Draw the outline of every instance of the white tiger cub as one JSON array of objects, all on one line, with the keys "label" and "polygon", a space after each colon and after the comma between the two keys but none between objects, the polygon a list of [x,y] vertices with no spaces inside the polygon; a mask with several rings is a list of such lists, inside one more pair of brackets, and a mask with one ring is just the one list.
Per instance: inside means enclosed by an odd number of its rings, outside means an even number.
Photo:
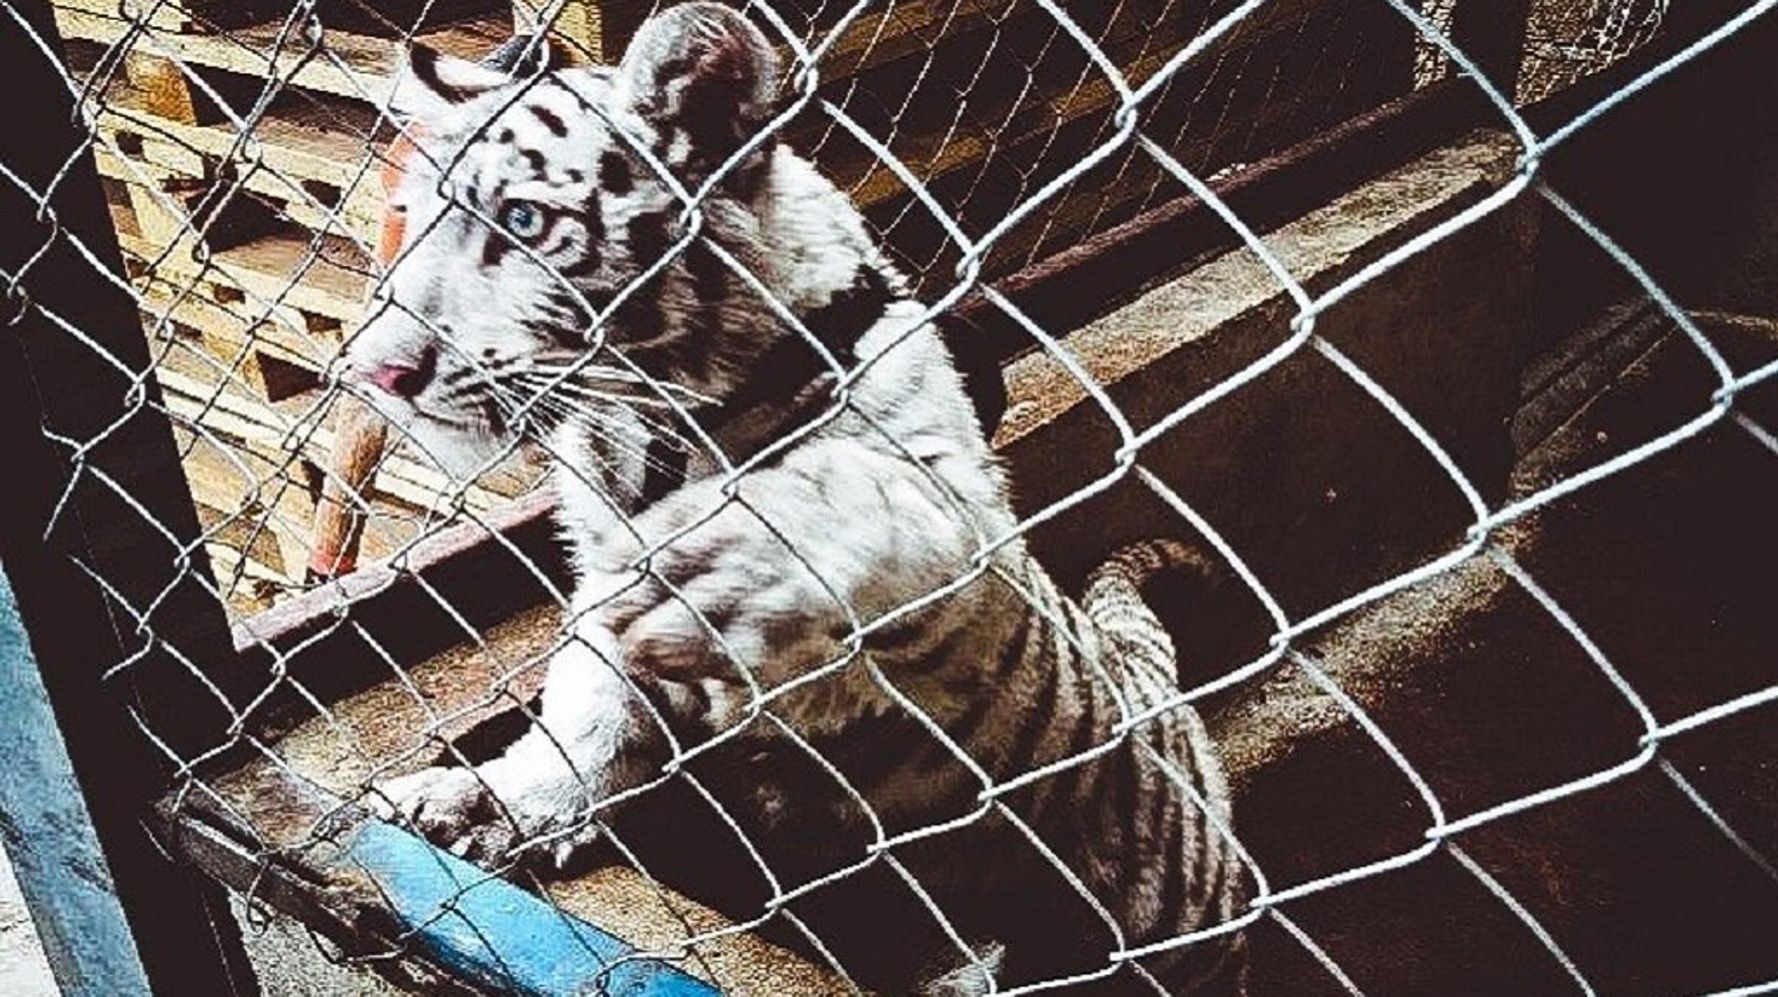
[{"label": "white tiger cub", "polygon": [[[1238,931],[1121,960],[1113,953],[1211,928],[1236,916],[1245,887],[1228,839],[1228,792],[1197,715],[1181,707],[1117,737],[1118,721],[1177,687],[1172,644],[1136,590],[1154,571],[1191,560],[1178,544],[1152,543],[1118,556],[1091,579],[1081,607],[1061,594],[1017,540],[980,553],[1016,526],[1005,485],[949,353],[845,196],[782,143],[752,140],[771,115],[779,64],[764,36],[735,10],[689,2],[648,20],[617,68],[558,69],[518,78],[416,47],[396,105],[422,138],[397,198],[408,214],[405,243],[343,367],[419,445],[466,474],[525,435],[542,440],[555,457],[562,530],[577,574],[568,640],[551,657],[536,726],[475,767],[438,766],[380,784],[372,795],[434,840],[484,861],[572,850],[625,791],[654,783],[666,762],[720,734],[729,750],[705,782],[779,875],[782,890],[855,866],[794,902],[841,918],[864,902],[844,892],[878,873],[929,926],[934,905],[975,952],[966,959],[951,937],[885,932],[883,908],[869,908],[862,942],[805,917],[850,971],[884,993],[972,993],[1079,974],[1093,977],[1069,992],[1240,993],[1245,961]],[[1085,751],[1091,759],[985,801],[983,777],[1000,782]],[[681,413],[690,413],[734,461],[765,455],[732,486]],[[832,370],[784,310],[845,369],[869,364],[836,408]],[[955,819],[956,830],[873,849],[883,837]],[[681,195],[709,187],[691,222]],[[938,725],[955,750],[914,717],[910,702]]]}]

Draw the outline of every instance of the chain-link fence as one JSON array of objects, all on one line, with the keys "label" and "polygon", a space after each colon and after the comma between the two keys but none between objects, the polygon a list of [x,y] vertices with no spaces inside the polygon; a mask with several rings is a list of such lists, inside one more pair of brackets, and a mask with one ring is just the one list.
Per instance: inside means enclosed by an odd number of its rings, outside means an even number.
[{"label": "chain-link fence", "polygon": [[[7,295],[43,440],[66,472],[32,531],[99,589],[118,648],[99,689],[128,706],[136,754],[172,776],[157,818],[184,859],[325,934],[328,955],[424,985],[571,993],[563,960],[597,966],[589,985],[620,993],[660,959],[733,993],[1237,992],[1650,992],[1773,991],[1772,738],[1756,727],[1775,698],[1755,571],[1680,568],[1669,621],[1702,620],[1709,661],[1649,622],[1624,579],[1655,568],[1574,545],[1668,551],[1622,481],[1724,480],[1721,492],[1767,483],[1775,326],[1742,300],[1731,310],[1675,260],[1712,249],[1758,256],[1763,177],[1715,193],[1745,238],[1688,247],[1570,153],[1679,84],[1744,96],[1741,45],[1773,4],[1518,2],[1473,11],[1463,2],[753,2],[718,11],[631,4],[12,2],[3,20],[74,113],[78,141],[2,173],[31,223],[7,236]],[[540,898],[567,950],[511,947],[486,905],[521,904],[508,879]],[[426,889],[391,871],[383,819],[440,844]],[[1727,848],[1732,862],[1674,867],[1637,893],[1620,848],[1656,862]],[[98,188],[110,225],[81,224],[66,205],[93,164]],[[1653,172],[1671,161],[1646,128],[1614,150]]]}]

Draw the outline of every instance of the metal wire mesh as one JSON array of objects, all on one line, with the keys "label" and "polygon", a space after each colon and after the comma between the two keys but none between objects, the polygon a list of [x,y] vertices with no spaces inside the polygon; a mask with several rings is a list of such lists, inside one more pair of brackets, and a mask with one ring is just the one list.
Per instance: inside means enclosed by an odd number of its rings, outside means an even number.
[{"label": "metal wire mesh", "polygon": [[[1103,915],[1106,906],[1019,815],[1018,792],[1071,777],[1096,751],[989,772],[863,650],[1000,568],[996,556],[1119,483],[1136,482],[1210,548],[1264,609],[1270,636],[1259,655],[1152,703],[1128,705],[1107,751],[1164,717],[1286,674],[1314,689],[1410,785],[1418,837],[1398,850],[1284,883],[1243,842],[1255,823],[1236,799],[1233,825],[1193,796],[1252,888],[1242,910],[1185,934],[1136,938],[1107,914],[1104,959],[1074,975],[987,984],[998,993],[1038,992],[1109,979],[1167,993],[1146,967],[1240,932],[1276,931],[1321,967],[1335,990],[1360,993],[1369,967],[1344,963],[1297,912],[1362,885],[1448,861],[1523,928],[1522,943],[1587,994],[1600,967],[1572,954],[1500,860],[1482,861],[1470,840],[1648,772],[1663,778],[1756,875],[1778,881],[1758,839],[1667,756],[1672,741],[1771,706],[1778,684],[1689,703],[1647,693],[1524,563],[1514,532],[1566,500],[1730,431],[1778,455],[1778,442],[1742,401],[1778,373],[1778,363],[1740,364],[1627,252],[1545,177],[1544,164],[1573,138],[1669,75],[1688,72],[1773,5],[1756,1],[1561,125],[1534,129],[1520,108],[1608,65],[1656,35],[1665,4],[1536,3],[1517,94],[1497,90],[1449,38],[1450,4],[1121,1],[1113,4],[1012,0],[927,3],[757,3],[749,10],[786,58],[787,102],[756,139],[781,135],[843,187],[938,315],[972,291],[1029,332],[1028,343],[1100,409],[1115,438],[1101,477],[972,542],[967,572],[931,582],[865,614],[842,579],[816,579],[843,623],[839,656],[779,685],[749,669],[750,650],[724,648],[746,675],[753,724],[775,727],[789,755],[851,789],[821,742],[782,719],[775,704],[822,683],[867,682],[979,782],[958,814],[887,823],[853,790],[875,833],[853,862],[807,882],[787,881],[694,771],[695,761],[740,736],[741,724],[671,748],[666,766],[561,828],[515,843],[514,857],[598,830],[632,865],[642,856],[604,822],[612,807],[675,789],[732,833],[765,888],[755,907],[718,924],[646,876],[678,930],[644,942],[644,954],[698,964],[712,946],[750,929],[777,929],[853,990],[862,986],[803,904],[837,883],[872,873],[896,878],[963,964],[993,962],[910,871],[904,856],[992,818],[1020,828],[1066,890]],[[354,707],[297,679],[291,651],[255,635],[253,615],[300,591],[329,592],[353,576],[314,569],[311,522],[330,501],[356,511],[366,560],[402,568],[455,528],[530,560],[507,535],[511,502],[533,495],[556,455],[539,439],[470,474],[438,465],[416,446],[377,447],[369,469],[339,470],[349,392],[326,375],[386,274],[378,248],[395,122],[388,106],[393,54],[415,39],[473,58],[507,38],[512,14],[471,4],[223,6],[70,2],[56,10],[67,43],[40,41],[79,103],[91,142],[67,157],[97,159],[128,271],[120,276],[140,304],[154,368],[126,372],[136,385],[158,379],[204,532],[178,541],[182,558],[208,557],[245,640],[277,661],[272,684],[246,703],[215,692],[230,721],[197,756],[172,748],[145,722],[145,749],[170,753],[182,802],[213,807],[248,827],[264,866],[333,838],[326,818],[284,836],[261,825],[237,773],[216,774],[210,764],[247,752],[339,803],[372,801],[382,780],[441,752],[465,760],[462,736],[498,713],[536,722],[535,692],[551,659],[577,654],[606,597],[575,593],[559,567],[530,568],[551,601],[491,625],[435,593],[463,645],[420,669],[346,602],[325,630],[349,634],[385,666]],[[1688,417],[1579,469],[1496,498],[1383,379],[1321,331],[1323,319],[1365,288],[1397,280],[1413,261],[1529,197],[1599,249],[1700,356],[1712,378]],[[1283,596],[1149,458],[1161,440],[1238,392],[1273,379],[1306,356],[1328,364],[1425,452],[1468,511],[1463,537],[1420,564],[1347,588],[1314,609]],[[1314,639],[1397,597],[1474,570],[1496,573],[1538,608],[1636,720],[1612,764],[1476,807],[1454,807],[1414,745],[1404,745],[1323,659]],[[1083,358],[996,288],[995,280],[1182,194],[1214,210],[1289,303],[1275,338],[1232,374],[1142,423],[1126,418]],[[1515,171],[1486,195],[1327,285],[1312,286],[1210,183],[1413,89],[1417,46],[1423,86],[1440,65],[1483,95],[1518,150]],[[832,409],[733,460],[677,405],[671,435],[708,452],[723,504],[635,554],[647,578],[686,599],[650,562],[737,506],[811,573],[819,573],[776,525],[786,510],[756,507],[744,485],[842,410],[865,369],[847,369],[782,301],[770,304],[830,364]],[[608,16],[600,37],[566,30],[586,8],[522,9],[520,24],[555,25],[589,57],[614,59],[629,27]],[[303,704],[302,722],[262,729],[255,714],[275,693]],[[98,577],[152,643],[156,606],[131,602]],[[44,207],[50,195],[4,170],[10,193]],[[29,302],[30,267],[7,275],[8,300]],[[355,710],[377,696],[390,730],[372,730]],[[91,443],[44,430],[80,467]],[[768,282],[732,256],[722,263],[768,298]],[[687,217],[699,212],[708,188],[684,191]],[[1747,980],[1736,994],[1778,990],[1778,981]],[[373,963],[404,955],[400,947],[350,958]],[[202,682],[215,662],[184,661]],[[9,2],[7,31],[27,24]],[[547,880],[529,883],[564,904]]]}]

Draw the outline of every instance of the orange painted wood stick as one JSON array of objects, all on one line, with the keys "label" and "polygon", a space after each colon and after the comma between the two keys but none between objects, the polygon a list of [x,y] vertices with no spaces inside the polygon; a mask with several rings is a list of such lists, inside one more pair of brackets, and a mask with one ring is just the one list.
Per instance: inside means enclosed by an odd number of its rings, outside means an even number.
[{"label": "orange painted wood stick", "polygon": [[[333,578],[355,569],[370,508],[367,495],[369,482],[387,445],[388,425],[370,404],[342,392],[335,401],[334,444],[329,456],[327,475],[312,525],[307,581],[315,582]],[[405,213],[386,204],[382,214],[377,253],[380,262],[389,266],[401,248],[405,226]],[[406,135],[400,135],[387,148],[381,176],[385,202],[400,181],[404,164],[415,148]]]},{"label": "orange painted wood stick", "polygon": [[367,403],[354,396],[341,393],[335,403],[334,445],[329,456],[328,474],[316,510],[312,528],[308,580],[312,582],[333,578],[355,569],[366,521],[371,512],[368,501],[368,484],[387,444],[387,424],[380,414]]}]

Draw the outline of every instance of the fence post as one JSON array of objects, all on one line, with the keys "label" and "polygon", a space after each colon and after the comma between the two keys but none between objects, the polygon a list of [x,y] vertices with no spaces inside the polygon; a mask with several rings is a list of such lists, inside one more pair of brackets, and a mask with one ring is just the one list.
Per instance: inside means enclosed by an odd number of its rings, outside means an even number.
[{"label": "fence post", "polygon": [[[0,554],[77,786],[44,788],[81,794],[149,986],[165,995],[253,994],[259,991],[220,886],[169,860],[144,825],[150,802],[170,786],[171,762],[141,731],[148,726],[166,749],[184,759],[223,740],[244,699],[225,617],[197,539],[199,526],[155,382],[133,294],[104,275],[124,272],[90,147],[59,61],[63,52],[48,0],[10,0],[0,8],[0,62],[12,70],[19,118],[0,136],[0,280],[0,456],[8,470],[8,512],[0,520]],[[96,981],[62,980],[66,993],[90,993]],[[55,828],[22,827],[20,835],[54,835]]]},{"label": "fence post", "polygon": [[0,569],[0,702],[5,704],[5,722],[0,725],[0,756],[6,757],[14,778],[0,781],[0,832],[63,997],[100,997],[144,993],[148,984],[74,775],[5,573]]}]

